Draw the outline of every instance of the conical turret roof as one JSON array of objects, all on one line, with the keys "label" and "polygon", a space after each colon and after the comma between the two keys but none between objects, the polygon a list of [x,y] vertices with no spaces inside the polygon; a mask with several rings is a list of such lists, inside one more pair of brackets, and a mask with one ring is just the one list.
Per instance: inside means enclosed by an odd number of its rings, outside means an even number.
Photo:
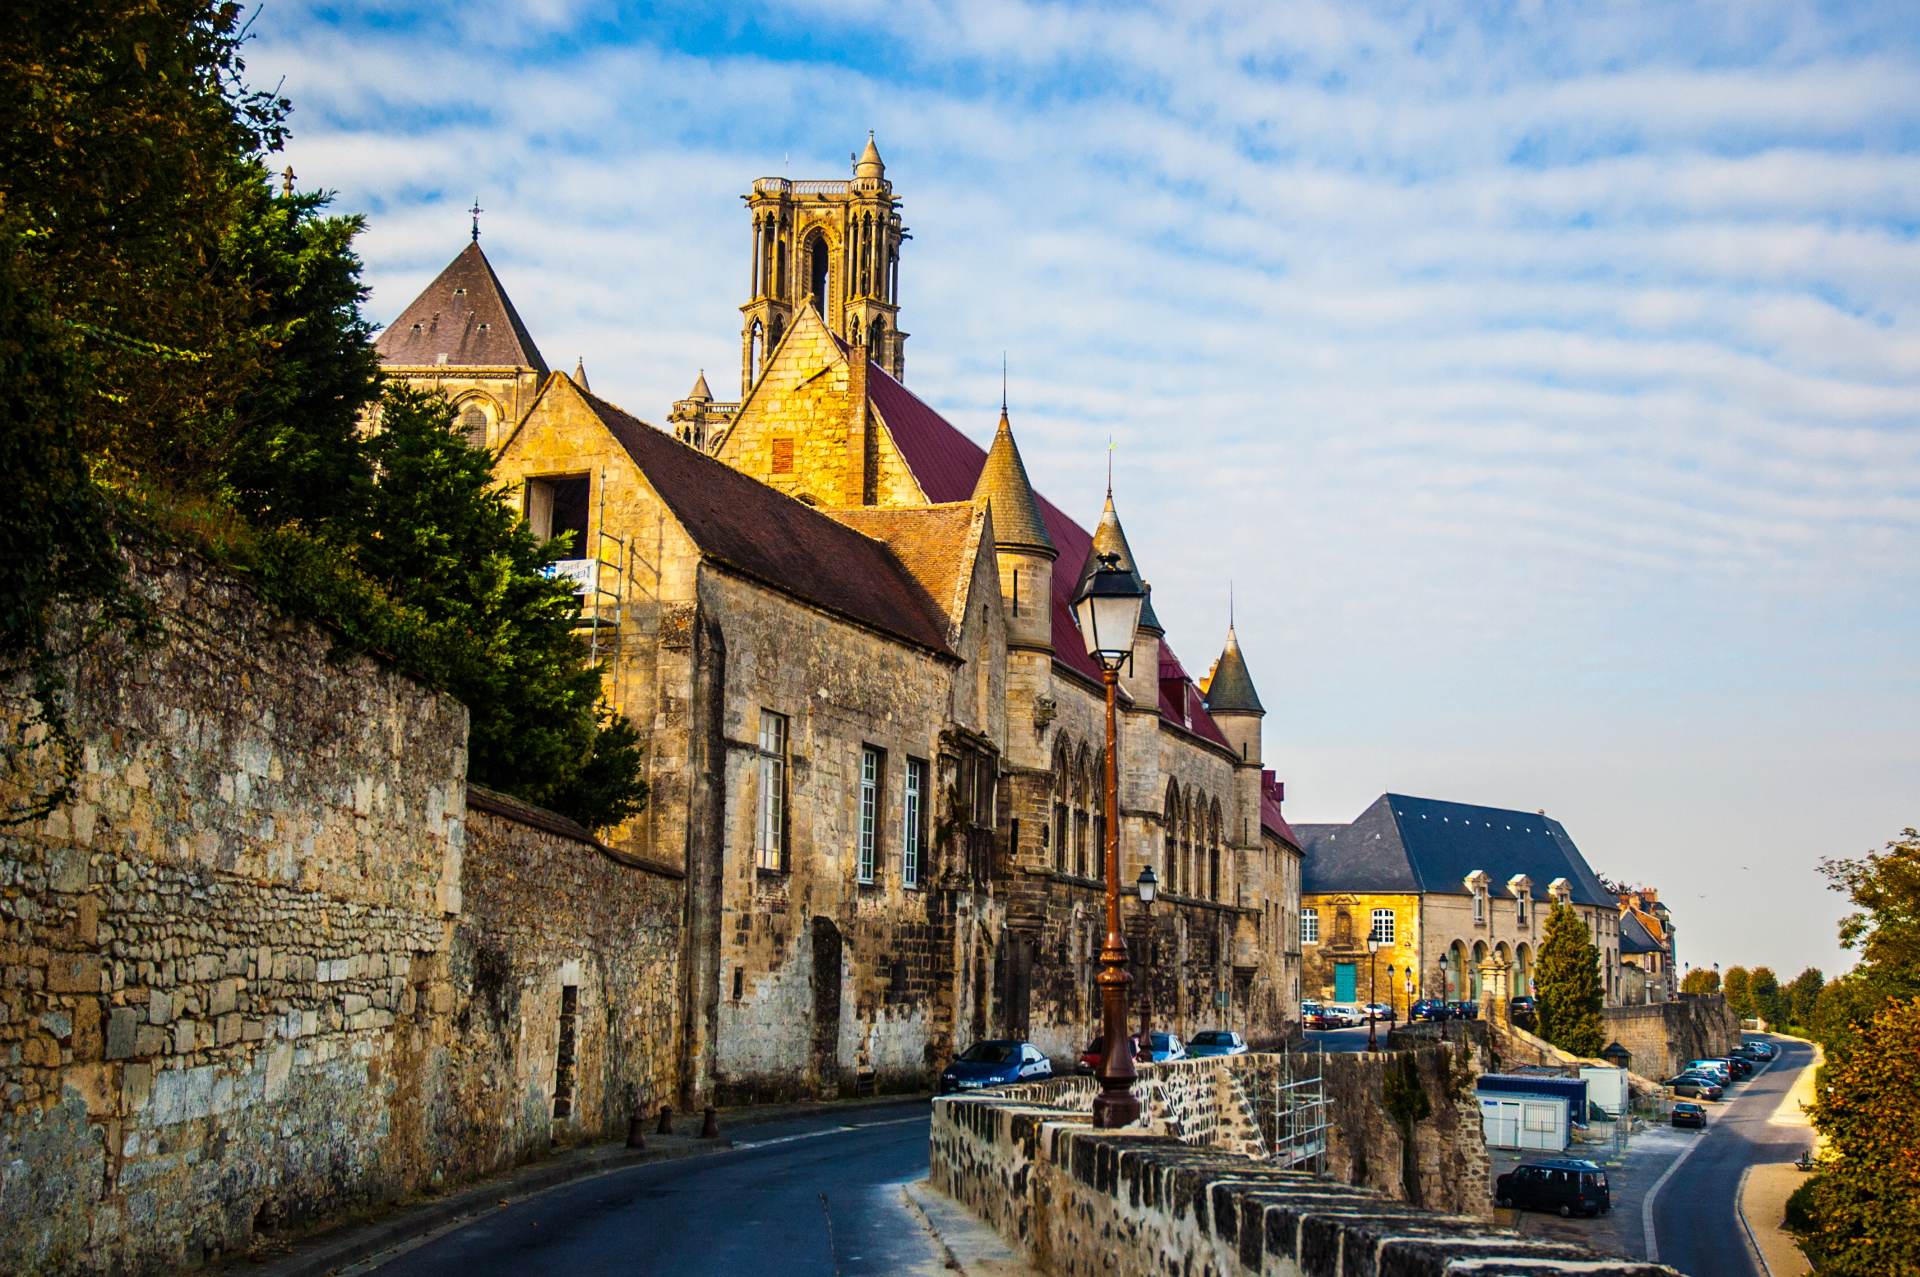
[{"label": "conical turret roof", "polygon": [[590,390],[589,384],[584,366],[583,356],[578,356],[572,380],[584,390]]},{"label": "conical turret roof", "polygon": [[402,366],[500,366],[529,368],[544,377],[550,370],[476,240],[470,243],[379,337],[376,346],[383,364]]},{"label": "conical turret roof", "polygon": [[701,370],[691,391],[687,397],[690,400],[712,400],[712,395],[704,376],[704,370]]},{"label": "conical turret roof", "polygon": [[1093,534],[1089,554],[1076,583],[1073,597],[1077,597],[1097,569],[1101,555],[1112,554],[1118,556],[1118,566],[1133,573],[1140,580],[1145,591],[1139,622],[1139,627],[1164,636],[1165,630],[1154,611],[1151,600],[1151,587],[1141,578],[1137,563],[1129,546],[1115,510],[1111,490],[1109,490],[1101,519]]},{"label": "conical turret roof", "polygon": [[870,129],[865,149],[855,164],[854,173],[857,178],[879,178],[884,176],[884,164],[877,149],[873,133]]},{"label": "conical turret roof", "polygon": [[1234,626],[1230,623],[1224,648],[1215,666],[1207,686],[1205,697],[1208,710],[1213,713],[1232,712],[1264,714],[1264,708],[1259,699],[1238,642]]},{"label": "conical turret roof", "polygon": [[1051,556],[1055,551],[1011,430],[1007,413],[1003,408],[994,437],[978,479],[972,498],[975,503],[985,502],[990,506],[996,542],[1000,546],[1043,551]]}]

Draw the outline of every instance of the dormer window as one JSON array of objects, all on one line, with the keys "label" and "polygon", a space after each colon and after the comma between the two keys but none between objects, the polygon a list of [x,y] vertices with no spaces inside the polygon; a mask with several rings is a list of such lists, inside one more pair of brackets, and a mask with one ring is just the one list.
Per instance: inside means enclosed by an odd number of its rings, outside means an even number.
[{"label": "dormer window", "polygon": [[1489,901],[1489,877],[1483,870],[1477,870],[1467,876],[1464,882],[1473,901],[1473,921],[1475,926],[1483,926],[1488,924],[1490,914]]}]

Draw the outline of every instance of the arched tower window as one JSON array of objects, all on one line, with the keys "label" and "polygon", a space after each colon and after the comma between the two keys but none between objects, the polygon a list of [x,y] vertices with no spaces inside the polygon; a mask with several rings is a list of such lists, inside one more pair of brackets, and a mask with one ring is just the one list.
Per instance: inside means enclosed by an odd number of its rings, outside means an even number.
[{"label": "arched tower window", "polygon": [[885,363],[885,351],[886,323],[884,318],[876,316],[872,320],[869,335],[869,346],[875,358]]},{"label": "arched tower window", "polygon": [[460,414],[459,422],[468,442],[475,447],[485,447],[488,421],[487,413],[476,404],[471,404]]},{"label": "arched tower window", "polygon": [[824,319],[827,315],[827,303],[830,260],[828,247],[824,235],[817,233],[810,238],[807,259],[809,295],[816,309]]},{"label": "arched tower window", "polygon": [[784,334],[784,318],[777,314],[771,318],[771,326],[766,345],[766,353],[769,358],[778,346]]},{"label": "arched tower window", "polygon": [[749,377],[756,381],[762,372],[763,352],[763,329],[759,320],[754,320],[750,330],[748,359]]}]

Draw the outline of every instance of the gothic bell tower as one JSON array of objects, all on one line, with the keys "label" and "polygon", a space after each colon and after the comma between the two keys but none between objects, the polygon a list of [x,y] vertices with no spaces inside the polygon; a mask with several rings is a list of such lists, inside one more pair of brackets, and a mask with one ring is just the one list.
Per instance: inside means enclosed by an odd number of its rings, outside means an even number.
[{"label": "gothic bell tower", "polygon": [[804,305],[812,304],[832,331],[851,344],[867,346],[875,362],[897,379],[904,379],[904,333],[898,327],[898,273],[901,244],[909,237],[871,132],[864,151],[853,163],[852,180],[794,180],[770,177],[757,179],[746,199],[752,230],[751,299],[743,306],[742,393],[743,399],[765,368],[766,359]]}]

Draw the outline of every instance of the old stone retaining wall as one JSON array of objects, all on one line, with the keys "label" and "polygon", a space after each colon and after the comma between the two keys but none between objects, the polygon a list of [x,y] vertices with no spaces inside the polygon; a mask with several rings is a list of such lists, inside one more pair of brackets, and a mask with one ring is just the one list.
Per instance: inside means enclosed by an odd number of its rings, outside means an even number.
[{"label": "old stone retaining wall", "polygon": [[1603,1259],[1579,1246],[1520,1237],[1471,1216],[1433,1212],[1392,1201],[1381,1194],[1148,1132],[1094,1132],[1087,1116],[1002,1094],[936,1099],[932,1127],[932,1183],[981,1218],[1053,1277],[1156,1277],[1168,1273],[1204,1273],[1227,1277],[1330,1277],[1343,1273],[1390,1273],[1407,1277],[1471,1270],[1491,1274],[1553,1273],[1649,1277],[1674,1271],[1658,1265]]},{"label": "old stone retaining wall", "polygon": [[1704,995],[1682,995],[1672,1001],[1644,1005],[1606,1008],[1603,1012],[1604,1030],[1610,1040],[1618,1041],[1632,1054],[1631,1070],[1656,1081],[1671,1077],[1691,1059],[1721,1056],[1741,1041],[1741,1025],[1721,994]]},{"label": "old stone retaining wall", "polygon": [[[674,1086],[672,999],[654,1020],[655,990],[672,984],[678,878],[612,862],[587,839],[501,813],[467,818],[465,709],[371,659],[338,656],[325,632],[277,618],[240,582],[178,552],[145,547],[135,576],[153,599],[161,636],[151,644],[102,643],[71,669],[71,716],[83,763],[75,800],[41,821],[0,828],[0,1272],[172,1271],[245,1246],[259,1229],[312,1219],[517,1160],[559,1138],[614,1130],[629,1106]],[[576,985],[574,1100],[567,1120],[552,1120],[562,987]],[[0,689],[9,732],[25,712],[22,688]]]}]

